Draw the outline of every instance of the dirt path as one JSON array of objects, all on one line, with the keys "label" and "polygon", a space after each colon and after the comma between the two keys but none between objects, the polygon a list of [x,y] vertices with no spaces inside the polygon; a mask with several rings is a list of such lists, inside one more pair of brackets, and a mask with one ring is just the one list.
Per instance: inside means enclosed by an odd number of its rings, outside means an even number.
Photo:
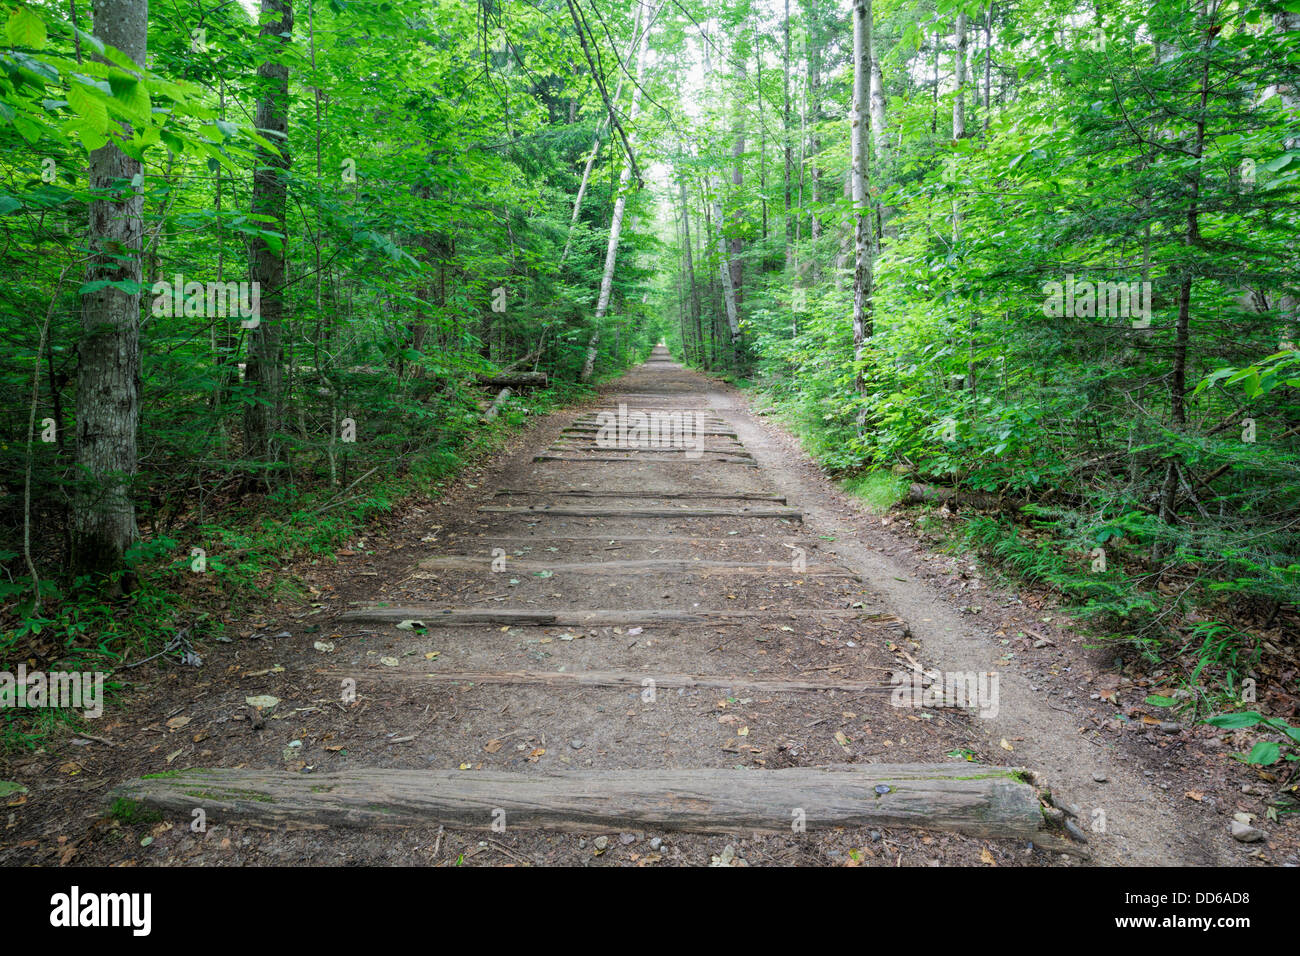
[{"label": "dirt path", "polygon": [[[1106,808],[1108,829],[1090,840],[1098,863],[1230,863],[1240,859],[1117,754],[1080,736],[1076,718],[999,658],[1005,650],[883,551],[898,544],[844,531],[867,525],[784,435],[747,413],[739,394],[672,363],[660,349],[650,362],[605,387],[592,409],[557,413],[522,433],[518,447],[464,478],[448,495],[341,553],[342,568],[308,575],[316,590],[309,603],[275,603],[232,644],[214,646],[203,668],[171,671],[143,681],[95,741],[25,760],[7,771],[30,788],[0,840],[0,862],[204,864],[311,863],[690,865],[737,859],[749,864],[950,865],[1070,865],[1066,856],[1032,851],[1025,843],[895,828],[847,828],[755,836],[641,831],[572,833],[507,826],[501,833],[443,828],[291,830],[215,824],[198,833],[178,822],[104,820],[104,793],[131,776],[202,766],[319,773],[366,768],[511,771],[812,767],[840,763],[945,762],[973,752],[981,762],[1042,769],[1066,802]],[[963,710],[893,708],[888,694],[808,687],[879,684],[914,662],[944,670],[1001,671],[1000,716],[985,720]],[[631,451],[597,441],[595,412],[620,406],[704,415],[706,440],[702,453]],[[279,701],[259,710],[244,701],[260,694]],[[436,618],[446,608],[463,609],[456,622]]]}]

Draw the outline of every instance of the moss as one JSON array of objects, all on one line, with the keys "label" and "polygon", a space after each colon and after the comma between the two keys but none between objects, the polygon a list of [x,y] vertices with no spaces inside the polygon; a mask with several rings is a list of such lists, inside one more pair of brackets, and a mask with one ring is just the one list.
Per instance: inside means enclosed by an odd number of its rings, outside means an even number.
[{"label": "moss", "polygon": [[122,823],[128,825],[149,825],[161,821],[163,816],[160,811],[148,808],[142,803],[128,798],[116,798],[110,809],[110,816]]}]

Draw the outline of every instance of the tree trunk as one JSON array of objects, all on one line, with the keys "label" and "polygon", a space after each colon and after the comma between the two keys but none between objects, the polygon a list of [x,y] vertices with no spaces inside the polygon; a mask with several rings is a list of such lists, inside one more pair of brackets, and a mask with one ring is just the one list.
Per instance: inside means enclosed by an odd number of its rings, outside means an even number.
[{"label": "tree trunk", "polygon": [[688,200],[684,178],[679,178],[679,192],[681,207],[686,279],[689,289],[691,321],[696,340],[695,347],[697,364],[704,365],[701,319],[701,304],[694,274]]},{"label": "tree trunk", "polygon": [[[282,458],[277,436],[283,413],[282,315],[285,278],[287,171],[291,161],[288,150],[289,71],[286,64],[269,60],[258,66],[259,93],[256,126],[281,151],[278,157],[263,147],[258,147],[251,206],[253,214],[271,217],[285,238],[278,249],[265,240],[255,240],[252,265],[253,281],[260,286],[260,314],[251,330],[244,382],[253,388],[253,402],[244,415],[245,454],[268,465]],[[288,45],[293,25],[292,0],[262,0],[261,36],[277,38],[282,49]]]},{"label": "tree trunk", "polygon": [[782,141],[784,167],[783,198],[785,237],[785,270],[787,279],[792,289],[796,282],[794,267],[794,226],[792,210],[793,148],[791,136],[791,101],[790,80],[791,58],[791,29],[789,7],[789,0],[785,0],[783,29],[784,34],[783,86]]},{"label": "tree trunk", "polygon": [[[746,141],[746,128],[743,98],[739,94],[734,97],[733,107],[736,113],[733,129],[733,166],[731,179],[733,200],[732,220],[733,232],[730,241],[730,273],[738,320],[743,303],[743,240],[744,208],[741,195],[744,181],[743,161]],[[743,65],[737,65],[737,78],[742,88],[746,80],[746,72]],[[732,328],[733,341],[739,336],[738,321]]]},{"label": "tree trunk", "polygon": [[[808,125],[813,128],[807,147],[810,160],[809,183],[811,211],[809,215],[809,236],[815,248],[821,235],[822,225],[817,210],[821,197],[821,186],[822,170],[816,159],[820,151],[820,139],[815,129],[820,120],[821,95],[821,32],[817,0],[808,0],[807,95],[807,107]],[[808,279],[811,284],[816,281],[815,258]]]},{"label": "tree trunk", "polygon": [[954,39],[955,43],[954,56],[954,80],[955,86],[953,106],[953,140],[964,138],[966,131],[965,101],[966,63],[968,44],[968,20],[965,12],[957,12]]},{"label": "tree trunk", "polygon": [[[612,215],[603,274],[594,317],[594,328],[588,343],[581,379],[584,383],[590,379],[594,369],[600,332],[599,324],[607,312],[611,296],[618,247],[635,160],[630,153],[631,146],[628,142],[629,155],[620,174],[618,190]],[[649,24],[635,44],[636,68],[636,80],[628,123],[635,123],[639,113],[645,74],[645,52],[648,45]],[[639,25],[641,15],[638,9],[637,20]]]},{"label": "tree trunk", "polygon": [[[608,112],[597,128],[574,202],[569,232],[560,260],[560,266],[567,260],[594,165],[600,149],[602,134],[611,120]],[[642,8],[639,2],[635,11],[632,48],[629,52],[628,63],[632,60],[640,42],[642,19]],[[623,87],[624,77],[621,72],[613,99],[614,104],[619,101]]]},{"label": "tree trunk", "polygon": [[715,187],[713,201],[714,217],[718,224],[718,228],[716,232],[722,290],[731,343],[734,345],[739,336],[739,323],[736,292],[734,284],[735,274],[729,263],[729,253],[725,234],[722,228],[723,210],[720,195],[720,189]]},{"label": "tree trunk", "polygon": [[[141,380],[139,325],[143,215],[142,165],[110,142],[89,155],[89,186],[94,198],[90,202],[88,240],[92,255],[86,281],[133,283],[134,292],[107,285],[83,296],[77,384],[77,462],[82,481],[76,488],[72,520],[72,567],[77,574],[104,574],[120,569],[125,550],[139,538],[131,492],[132,479],[137,472],[137,441]],[[94,36],[125,54],[142,69],[146,61],[148,0],[96,0],[93,8]],[[120,135],[130,138],[132,128],[123,123]]]},{"label": "tree trunk", "polygon": [[108,800],[128,800],[188,818],[196,806],[204,807],[210,820],[221,822],[249,821],[269,825],[382,827],[442,824],[449,827],[489,829],[498,819],[513,827],[540,827],[588,832],[646,829],[697,832],[768,831],[790,833],[792,812],[810,828],[903,826],[929,828],[1052,845],[1037,791],[1020,769],[951,762],[927,765],[852,764],[819,768],[751,769],[677,769],[523,772],[389,769],[310,774],[250,769],[197,769],[129,781],[108,794]]},{"label": "tree trunk", "polygon": [[[853,100],[851,114],[851,161],[852,199],[855,219],[854,246],[855,251],[853,324],[855,364],[861,361],[866,340],[872,335],[872,251],[869,232],[871,218],[868,203],[867,148],[867,133],[870,61],[871,55],[871,0],[853,0]],[[863,390],[862,368],[857,365],[854,378],[856,390]]]}]

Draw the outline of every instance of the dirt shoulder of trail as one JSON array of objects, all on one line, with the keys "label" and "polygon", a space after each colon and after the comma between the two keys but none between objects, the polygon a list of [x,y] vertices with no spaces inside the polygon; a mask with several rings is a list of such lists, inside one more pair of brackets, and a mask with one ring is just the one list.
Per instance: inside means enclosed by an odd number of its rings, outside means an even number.
[{"label": "dirt shoulder of trail", "polygon": [[[1043,772],[1062,802],[1078,807],[1096,865],[1193,866],[1300,865],[1300,828],[1292,818],[1280,823],[1267,820],[1268,802],[1277,785],[1229,755],[1242,749],[1225,732],[1202,725],[1175,725],[1157,709],[1141,707],[1147,692],[1118,667],[1114,648],[1098,648],[1059,608],[1051,595],[1031,588],[992,584],[989,571],[969,556],[939,551],[906,512],[875,513],[839,486],[803,450],[799,439],[773,418],[753,411],[753,394],[726,385],[728,395],[746,414],[736,416],[738,432],[780,490],[798,498],[808,519],[837,530],[824,548],[867,576],[886,607],[908,621],[923,666],[955,671],[996,669],[1000,676],[1000,711],[995,718],[977,721],[990,749],[1012,747],[1017,762]],[[1265,842],[1239,843],[1229,834],[1233,816],[1249,813],[1252,825],[1268,833]]]}]

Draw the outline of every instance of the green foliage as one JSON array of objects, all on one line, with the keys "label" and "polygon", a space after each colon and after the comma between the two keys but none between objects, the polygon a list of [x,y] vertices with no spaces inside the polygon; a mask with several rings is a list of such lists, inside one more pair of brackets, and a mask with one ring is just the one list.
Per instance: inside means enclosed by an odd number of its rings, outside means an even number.
[{"label": "green foliage", "polygon": [[[744,238],[744,346],[735,362],[717,343],[721,298],[707,206],[690,207],[696,234],[695,291],[702,304],[703,348],[695,332],[680,229],[664,255],[660,299],[676,352],[707,369],[739,367],[823,466],[856,488],[896,469],[925,482],[993,495],[1016,507],[1016,521],[967,517],[963,537],[1018,577],[1058,590],[1079,614],[1156,662],[1181,648],[1197,662],[1187,677],[1232,691],[1256,650],[1254,641],[1231,637],[1262,621],[1296,621],[1300,581],[1300,324],[1295,269],[1300,156],[1294,84],[1300,83],[1300,37],[1292,4],[1194,6],[1107,0],[1099,5],[1020,4],[980,11],[968,40],[975,56],[965,90],[966,133],[955,137],[951,11],[903,1],[874,4],[873,42],[884,80],[886,142],[871,142],[872,331],[853,357],[853,204],[841,196],[850,130],[840,111],[851,103],[848,25],[806,18],[794,24],[796,107],[808,106],[784,131],[796,146],[790,229],[785,227],[781,135],[754,146],[740,186],[727,190],[726,235]],[[695,123],[705,148],[673,158],[674,172],[693,188],[731,176],[734,158],[724,151],[740,115],[757,124],[762,107],[726,100],[735,67]],[[773,105],[780,109],[785,81],[781,25],[759,22],[770,29]],[[1196,609],[1225,622],[1221,633],[1181,625]],[[1196,690],[1197,708],[1217,697]]]},{"label": "green foliage", "polygon": [[1259,726],[1279,733],[1282,740],[1269,740],[1257,742],[1249,753],[1236,755],[1244,762],[1258,766],[1270,766],[1284,759],[1291,762],[1300,761],[1300,727],[1293,726],[1281,718],[1269,718],[1255,711],[1244,711],[1207,718],[1204,723],[1223,729],[1245,729]]}]

